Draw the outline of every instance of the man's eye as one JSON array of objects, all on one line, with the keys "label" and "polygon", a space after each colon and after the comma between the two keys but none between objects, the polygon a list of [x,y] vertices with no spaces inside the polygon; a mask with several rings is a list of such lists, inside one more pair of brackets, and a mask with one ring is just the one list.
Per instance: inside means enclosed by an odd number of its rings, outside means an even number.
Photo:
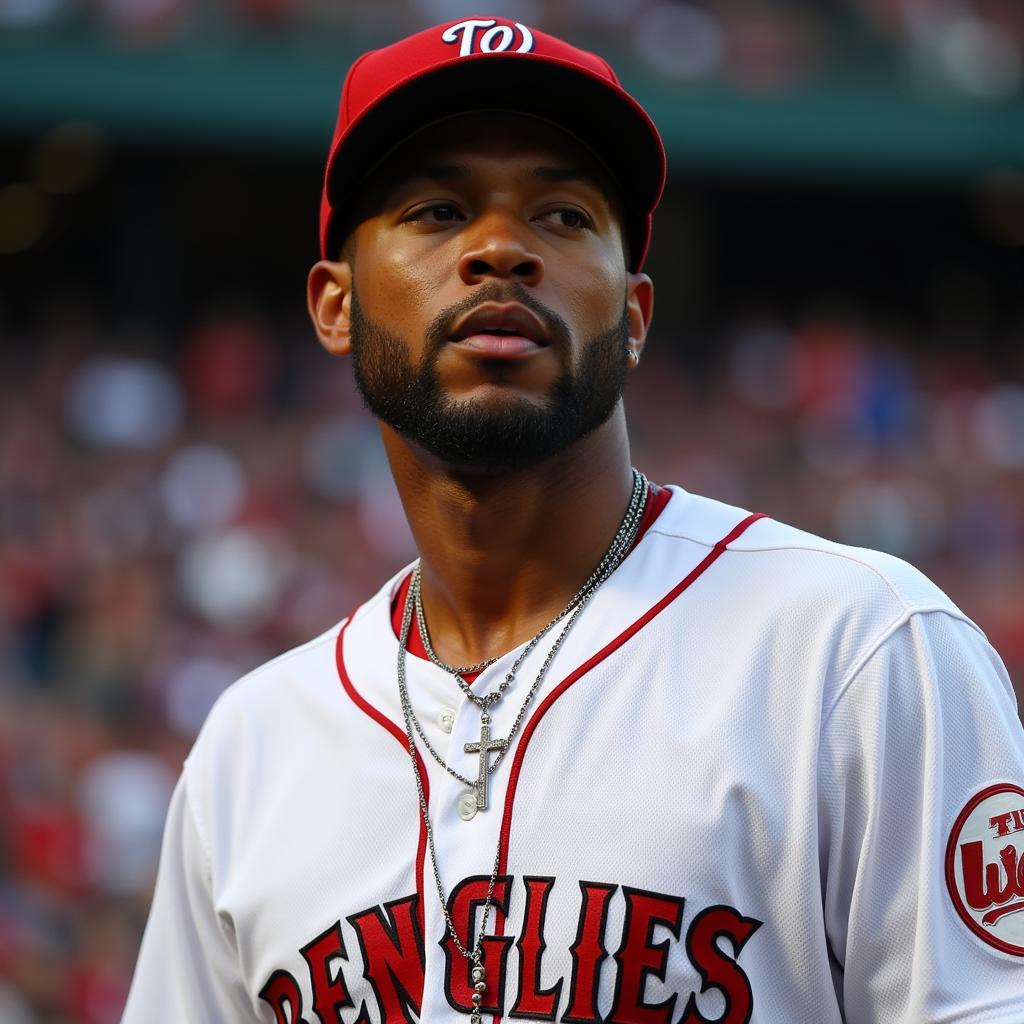
[{"label": "man's eye", "polygon": [[592,229],[593,223],[589,217],[579,209],[571,207],[566,207],[550,211],[543,216],[552,220],[559,226],[572,230]]},{"label": "man's eye", "polygon": [[414,221],[425,221],[429,223],[451,223],[464,219],[458,208],[452,204],[444,203],[434,203],[414,209],[408,219]]},{"label": "man's eye", "polygon": [[458,216],[458,212],[453,206],[447,205],[437,205],[428,209],[432,215],[434,220],[441,222],[455,221]]}]

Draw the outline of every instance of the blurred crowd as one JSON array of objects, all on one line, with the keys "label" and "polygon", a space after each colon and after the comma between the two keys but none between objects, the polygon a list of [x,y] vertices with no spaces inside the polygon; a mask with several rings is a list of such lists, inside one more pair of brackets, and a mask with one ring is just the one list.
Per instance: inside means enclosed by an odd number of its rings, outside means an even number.
[{"label": "blurred crowd", "polygon": [[201,39],[206,43],[257,36],[264,40],[318,39],[322,44],[364,49],[437,22],[480,14],[482,9],[560,33],[621,57],[630,52],[642,67],[665,78],[691,82],[717,79],[741,88],[778,91],[835,71],[872,76],[885,67],[926,88],[943,87],[971,98],[991,101],[1020,90],[1024,55],[1024,6],[1017,0],[643,0],[496,0],[482,5],[474,0],[396,0],[383,4],[366,0],[0,0],[0,29],[13,33],[62,32],[93,34],[127,47],[156,46]]},{"label": "blurred crowd", "polygon": [[[208,710],[223,688],[256,664],[332,626],[415,554],[376,431],[352,386],[350,369],[322,352],[305,323],[256,306],[219,301],[169,337],[123,326],[83,303],[54,299],[16,327],[0,323],[0,1024],[111,1024],[119,1019],[150,897],[165,809],[183,760]],[[987,631],[1024,698],[1024,324],[981,349],[934,337],[935,327],[877,322],[855,303],[715,323],[694,351],[659,325],[627,393],[635,463],[657,482],[678,484],[843,541],[883,549],[909,559],[939,583]],[[916,87],[994,103],[1020,92],[1024,70],[1024,2],[1005,0],[393,0],[0,0],[0,34],[7,39],[93,39],[132,51],[168,45],[298,44],[363,49],[439,21],[492,11],[572,38],[667,81],[772,92],[835,76],[893,74]],[[86,203],[73,207],[49,236],[37,195],[77,195],[100,175],[102,147],[86,124],[48,134],[32,161],[39,186],[0,189],[0,252],[47,260]],[[1015,192],[1015,221],[1000,202],[982,210],[989,235],[1002,245],[1020,245],[1020,177],[1003,170]],[[229,189],[191,205],[156,190],[150,211],[197,209],[206,229],[232,210]],[[78,229],[89,239],[107,234],[107,206]],[[148,279],[167,267],[142,241],[129,252],[151,262]],[[130,298],[138,281],[119,263],[118,302]]]},{"label": "blurred crowd", "polygon": [[[165,808],[183,758],[213,700],[232,680],[269,657],[330,627],[415,554],[374,427],[353,389],[348,366],[323,354],[304,325],[238,306],[208,311],[173,345],[144,333],[117,334],[84,308],[47,314],[0,344],[0,1019],[6,1024],[110,1024],[119,1018],[149,900]],[[1020,686],[1024,679],[1024,377],[979,354],[895,343],[879,326],[851,314],[819,313],[785,321],[727,323],[708,344],[721,357],[688,364],[668,338],[655,336],[627,394],[636,463],[656,481],[673,482],[852,543],[879,547],[906,557],[936,579],[987,631]],[[1006,339],[1006,350],[1024,351],[1020,337]]]}]

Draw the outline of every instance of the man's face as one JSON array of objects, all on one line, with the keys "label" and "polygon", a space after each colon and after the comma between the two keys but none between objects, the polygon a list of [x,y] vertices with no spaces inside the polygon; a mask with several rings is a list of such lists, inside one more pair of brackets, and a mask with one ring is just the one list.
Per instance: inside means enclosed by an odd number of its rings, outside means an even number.
[{"label": "man's face", "polygon": [[520,115],[485,112],[452,119],[423,132],[390,156],[374,177],[380,184],[354,236],[351,337],[357,383],[370,410],[393,429],[446,463],[486,470],[521,469],[558,454],[605,422],[621,399],[630,329],[627,313],[627,281],[618,208],[603,173],[590,154],[555,126]]}]

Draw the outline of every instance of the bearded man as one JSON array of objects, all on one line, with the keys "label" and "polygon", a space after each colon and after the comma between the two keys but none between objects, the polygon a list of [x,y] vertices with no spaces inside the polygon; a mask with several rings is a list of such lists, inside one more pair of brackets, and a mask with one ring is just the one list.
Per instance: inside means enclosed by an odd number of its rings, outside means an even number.
[{"label": "bearded man", "polygon": [[432,28],[361,58],[347,75],[322,198],[322,258],[309,273],[308,310],[327,351],[351,359],[358,386],[379,427],[420,557],[338,625],[242,679],[219,700],[187,761],[170,810],[156,893],[125,1022],[356,1022],[540,1020],[618,1024],[1019,1024],[1024,1018],[1024,739],[1006,672],[980,632],[932,583],[895,558],[832,543],[673,486],[657,487],[632,467],[622,397],[625,380],[641,359],[653,310],[653,282],[641,271],[666,167],[657,129],[602,59],[514,21],[484,17]]}]

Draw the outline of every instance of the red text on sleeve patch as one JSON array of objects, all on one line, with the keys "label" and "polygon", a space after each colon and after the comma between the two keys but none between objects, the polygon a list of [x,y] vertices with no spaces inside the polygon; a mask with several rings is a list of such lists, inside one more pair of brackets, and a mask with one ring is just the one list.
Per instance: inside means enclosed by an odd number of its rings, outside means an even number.
[{"label": "red text on sleeve patch", "polygon": [[1009,954],[1024,957],[1024,789],[1008,782],[988,786],[969,800],[953,825],[946,849],[945,871],[948,890],[955,909],[968,928],[990,946]]}]

